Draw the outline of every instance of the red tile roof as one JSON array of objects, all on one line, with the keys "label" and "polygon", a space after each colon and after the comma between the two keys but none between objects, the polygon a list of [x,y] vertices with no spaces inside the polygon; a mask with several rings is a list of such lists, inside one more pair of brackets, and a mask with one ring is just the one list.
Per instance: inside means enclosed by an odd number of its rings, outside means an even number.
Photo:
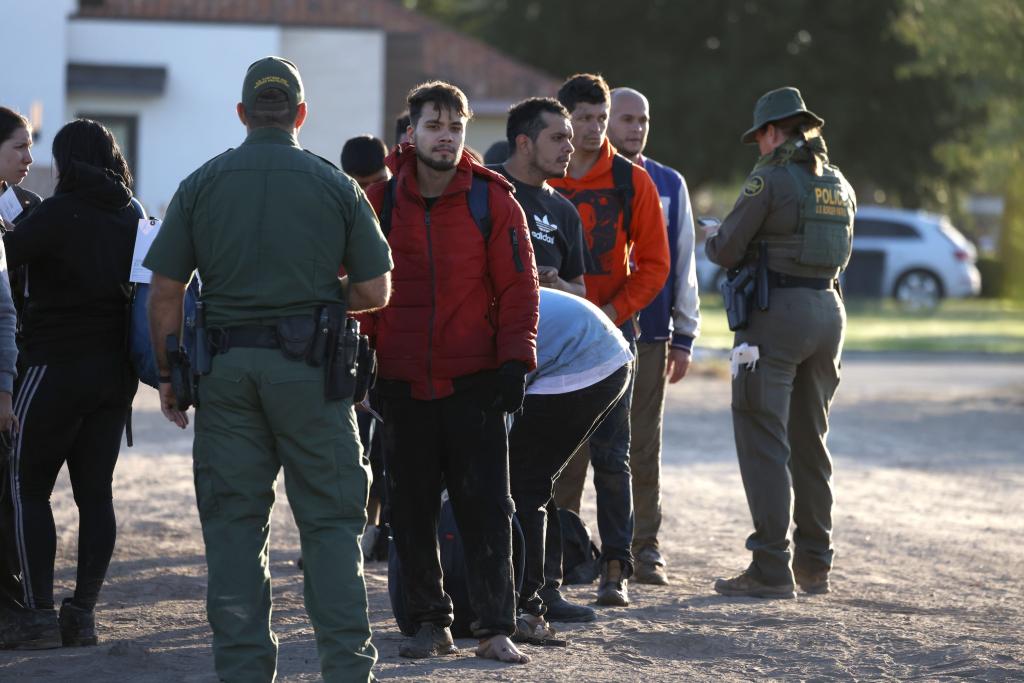
[{"label": "red tile roof", "polygon": [[408,10],[394,0],[94,0],[80,3],[77,17],[128,19],[138,20],[275,24],[285,26],[362,28],[380,29],[388,32],[418,34],[423,42],[424,63],[422,71],[429,76],[449,80],[465,90],[470,100],[513,101],[532,96],[553,96],[560,83],[549,75],[515,60],[480,41],[462,34],[418,13]]}]

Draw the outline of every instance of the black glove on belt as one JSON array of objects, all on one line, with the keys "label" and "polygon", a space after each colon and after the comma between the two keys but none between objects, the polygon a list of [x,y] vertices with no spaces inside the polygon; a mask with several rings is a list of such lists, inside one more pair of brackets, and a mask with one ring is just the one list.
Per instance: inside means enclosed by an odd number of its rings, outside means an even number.
[{"label": "black glove on belt", "polygon": [[497,386],[498,394],[495,400],[494,407],[499,408],[506,413],[515,413],[522,408],[526,390],[526,382],[527,368],[526,364],[520,361],[507,361],[499,368],[497,376]]}]

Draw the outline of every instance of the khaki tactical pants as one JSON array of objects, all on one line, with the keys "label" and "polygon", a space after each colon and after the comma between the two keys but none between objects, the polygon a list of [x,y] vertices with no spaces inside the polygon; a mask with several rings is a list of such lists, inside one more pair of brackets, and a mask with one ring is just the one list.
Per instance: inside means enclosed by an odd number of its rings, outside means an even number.
[{"label": "khaki tactical pants", "polygon": [[667,382],[665,374],[669,345],[668,341],[638,342],[638,349],[633,400],[631,408],[631,438],[630,459],[635,521],[633,540],[634,555],[646,546],[658,549],[658,535],[662,519],[660,489],[663,414],[664,410]]},{"label": "khaki tactical pants", "polygon": [[361,453],[351,401],[324,402],[323,369],[286,359],[275,349],[236,348],[214,358],[212,373],[200,381],[201,406],[195,415],[194,476],[208,568],[207,614],[212,628],[216,671],[221,681],[272,682],[276,673],[277,640],[271,629],[271,579],[269,569],[269,533],[278,471],[284,467],[286,490],[299,531],[304,567],[304,599],[315,633],[324,681],[368,681],[377,653],[371,641],[359,538],[365,523],[369,468]]},{"label": "khaki tactical pants", "polygon": [[793,584],[787,535],[792,517],[795,527],[793,564],[809,571],[830,570],[832,563],[832,461],[826,445],[829,406],[839,382],[839,362],[845,325],[845,311],[836,291],[801,288],[779,288],[772,290],[769,311],[753,311],[749,327],[736,333],[735,345],[745,342],[759,347],[760,359],[754,368],[741,367],[732,382],[732,413],[740,470],[754,526],[745,546],[754,553],[751,571],[768,585]]}]

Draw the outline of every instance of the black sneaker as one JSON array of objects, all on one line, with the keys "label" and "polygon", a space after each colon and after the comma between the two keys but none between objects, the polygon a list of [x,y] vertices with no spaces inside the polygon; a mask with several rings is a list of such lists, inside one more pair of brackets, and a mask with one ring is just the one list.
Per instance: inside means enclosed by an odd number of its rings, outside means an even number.
[{"label": "black sneaker", "polygon": [[64,598],[59,615],[60,634],[62,643],[65,647],[74,646],[92,646],[97,644],[98,640],[95,627],[95,614],[93,610],[88,610],[75,606],[72,602],[72,598]]},{"label": "black sneaker", "polygon": [[457,654],[458,650],[455,645],[449,628],[430,623],[425,623],[420,625],[416,634],[399,647],[399,656],[410,658],[425,658]]},{"label": "black sneaker", "polygon": [[53,609],[21,609],[17,610],[7,609],[0,616],[0,649],[28,650],[45,649],[53,649],[61,647],[61,635],[56,613]]},{"label": "black sneaker", "polygon": [[545,603],[547,609],[544,616],[548,622],[571,623],[587,623],[595,621],[597,617],[595,610],[586,606],[574,604],[562,597],[558,597],[557,599],[549,603]]}]

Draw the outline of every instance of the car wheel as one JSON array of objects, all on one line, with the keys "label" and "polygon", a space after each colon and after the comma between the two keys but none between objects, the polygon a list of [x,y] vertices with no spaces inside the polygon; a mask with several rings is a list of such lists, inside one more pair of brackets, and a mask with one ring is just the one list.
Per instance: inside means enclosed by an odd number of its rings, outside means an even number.
[{"label": "car wheel", "polygon": [[942,285],[937,276],[925,270],[912,270],[900,276],[895,285],[893,295],[901,307],[910,311],[924,311],[936,309],[943,295]]}]

